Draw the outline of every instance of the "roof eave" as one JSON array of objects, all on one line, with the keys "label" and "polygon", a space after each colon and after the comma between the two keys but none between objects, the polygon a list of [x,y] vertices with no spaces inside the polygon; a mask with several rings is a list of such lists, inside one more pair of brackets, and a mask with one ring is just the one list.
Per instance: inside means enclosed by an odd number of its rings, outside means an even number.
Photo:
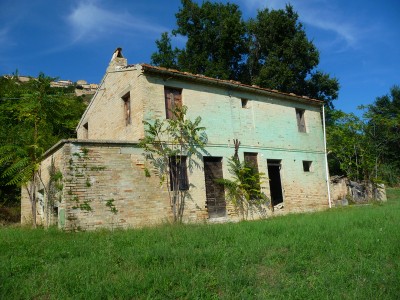
[{"label": "roof eave", "polygon": [[159,67],[155,67],[147,64],[141,64],[143,72],[145,72],[163,75],[167,75],[187,80],[203,82],[209,84],[224,86],[261,94],[283,98],[289,100],[299,101],[305,103],[317,105],[323,105],[324,101],[312,98],[305,96],[301,96],[291,93],[285,93],[256,86],[252,86],[240,83],[241,82],[230,80],[223,80],[209,77],[202,75],[197,75],[186,72],[181,72],[176,70],[163,68]]}]

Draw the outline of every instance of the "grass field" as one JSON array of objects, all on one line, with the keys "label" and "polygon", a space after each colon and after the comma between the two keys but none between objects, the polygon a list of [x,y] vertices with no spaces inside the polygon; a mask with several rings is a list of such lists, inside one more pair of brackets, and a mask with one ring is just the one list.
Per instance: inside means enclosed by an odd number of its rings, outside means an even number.
[{"label": "grass field", "polygon": [[167,226],[146,229],[110,232],[106,231],[79,233],[68,233],[55,230],[36,230],[7,227],[0,228],[0,299],[259,299],[400,299],[400,190],[390,189],[388,193],[389,201],[382,205],[351,206],[318,213],[291,215],[254,222],[243,222],[234,224]]}]

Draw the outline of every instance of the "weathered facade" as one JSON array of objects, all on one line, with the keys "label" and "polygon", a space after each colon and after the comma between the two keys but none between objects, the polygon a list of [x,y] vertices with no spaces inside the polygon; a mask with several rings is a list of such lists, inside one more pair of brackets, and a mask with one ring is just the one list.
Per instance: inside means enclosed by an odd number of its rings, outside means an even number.
[{"label": "weathered facade", "polygon": [[[267,175],[268,179],[262,186],[263,192],[272,199],[272,204],[280,206],[279,213],[319,210],[328,207],[328,195],[322,119],[321,111],[323,103],[318,100],[242,84],[238,82],[221,80],[152,66],[145,64],[129,65],[119,52],[113,58],[97,91],[77,127],[77,140],[62,141],[48,151],[42,164],[43,186],[49,185],[52,181],[48,171],[55,168],[62,176],[58,185],[60,189],[47,196],[48,189],[42,187],[42,202],[38,211],[39,219],[46,223],[58,223],[60,228],[134,227],[171,221],[171,208],[166,185],[161,185],[157,176],[146,177],[144,173],[145,161],[138,143],[145,135],[143,120],[150,122],[167,117],[166,107],[171,98],[177,99],[188,108],[187,117],[193,119],[200,115],[208,137],[206,149],[209,154],[200,161],[201,168],[193,169],[188,175],[191,199],[187,200],[183,219],[186,223],[210,220],[233,220],[239,218],[230,202],[216,200],[211,190],[213,182],[210,178],[210,170],[219,176],[230,178],[226,161],[234,154],[234,139],[240,140],[239,156],[241,160],[247,156],[256,161],[259,170]],[[22,221],[30,220],[29,200],[23,193],[22,202]],[[47,202],[51,204],[53,217],[49,219],[45,212],[49,211]]]}]

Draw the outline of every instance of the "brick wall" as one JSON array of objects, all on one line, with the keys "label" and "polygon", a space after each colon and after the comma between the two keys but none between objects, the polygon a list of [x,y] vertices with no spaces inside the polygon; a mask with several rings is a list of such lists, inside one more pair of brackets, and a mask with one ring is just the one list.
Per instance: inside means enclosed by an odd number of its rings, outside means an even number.
[{"label": "brick wall", "polygon": [[[145,98],[143,95],[143,86],[139,84],[141,80],[140,75],[140,71],[133,68],[128,71],[111,71],[106,73],[104,81],[100,86],[98,91],[81,120],[81,125],[77,129],[77,135],[78,139],[115,140],[119,140],[136,141],[143,137],[144,132],[142,123],[143,117],[143,102]],[[131,124],[126,124],[124,104],[123,97],[130,92],[131,110]],[[84,126],[86,123],[88,128],[87,133]]]},{"label": "brick wall", "polygon": [[[76,141],[63,142],[62,144],[42,162],[41,171],[43,183],[47,186],[50,180],[49,171],[52,163],[62,174],[63,187],[57,199],[62,200],[57,204],[58,210],[58,217],[49,220],[46,211],[48,197],[44,196],[44,205],[38,202],[38,222],[45,225],[56,224],[61,228],[87,230],[105,227],[110,228],[125,228],[146,226],[172,221],[172,214],[166,184],[160,185],[159,178],[142,156],[142,150],[133,143],[101,141]],[[259,169],[268,175],[266,158],[282,158],[282,168],[281,173],[284,192],[284,209],[274,213],[282,213],[314,210],[327,207],[327,201],[323,177],[317,165],[315,171],[300,175],[303,171],[298,168],[296,161],[296,153],[291,153],[267,151],[260,150],[258,157]],[[208,214],[206,206],[205,181],[202,162],[198,161],[199,167],[189,171],[190,196],[186,201],[184,217],[184,222],[199,222],[208,220]],[[225,147],[208,147],[207,151],[213,155],[223,158],[223,172],[224,178],[229,178],[227,160],[233,153],[233,148]],[[30,221],[30,209],[29,200],[26,195],[22,197],[22,221]],[[228,202],[227,207],[227,220],[237,220],[241,218],[235,210],[232,204]],[[262,183],[262,189],[268,196],[269,192],[268,178]],[[254,220],[264,216],[255,211],[247,217]],[[145,177],[144,167],[150,168],[151,177]],[[243,160],[243,152],[255,149],[243,148],[238,154]],[[320,161],[316,160],[315,163],[324,163],[320,154]],[[266,210],[267,216],[272,214]]]}]

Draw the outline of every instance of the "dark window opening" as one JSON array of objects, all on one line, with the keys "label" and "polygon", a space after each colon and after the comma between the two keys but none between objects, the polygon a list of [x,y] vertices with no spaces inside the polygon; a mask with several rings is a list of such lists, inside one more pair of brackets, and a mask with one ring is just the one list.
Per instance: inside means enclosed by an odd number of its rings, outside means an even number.
[{"label": "dark window opening", "polygon": [[305,110],[301,109],[296,109],[296,115],[298,130],[300,132],[306,132],[305,120],[304,113],[305,115]]},{"label": "dark window opening", "polygon": [[303,168],[304,172],[311,172],[311,169],[312,161],[303,161]]},{"label": "dark window opening", "polygon": [[185,156],[172,156],[174,157],[170,157],[170,183],[171,191],[177,190],[178,189],[182,191],[183,190],[188,190],[189,188],[188,176],[187,171],[187,157]]},{"label": "dark window opening", "polygon": [[88,132],[89,128],[88,123],[87,121],[83,126],[84,130],[83,138],[86,139],[90,138],[89,137],[89,130]]},{"label": "dark window opening", "polygon": [[270,189],[270,194],[272,205],[273,206],[283,202],[283,196],[281,180],[281,176],[280,172],[281,168],[281,160],[268,159],[267,161],[268,169],[268,174]]},{"label": "dark window opening", "polygon": [[241,101],[242,108],[247,108],[248,106],[248,99],[246,99],[242,98]]},{"label": "dark window opening", "polygon": [[165,99],[166,118],[169,119],[175,119],[175,117],[174,112],[176,108],[181,108],[182,106],[182,89],[171,88],[169,87],[164,87]]},{"label": "dark window opening", "polygon": [[123,95],[122,99],[124,102],[124,112],[126,126],[127,125],[131,124],[131,107],[130,94],[129,92],[124,96]]}]

